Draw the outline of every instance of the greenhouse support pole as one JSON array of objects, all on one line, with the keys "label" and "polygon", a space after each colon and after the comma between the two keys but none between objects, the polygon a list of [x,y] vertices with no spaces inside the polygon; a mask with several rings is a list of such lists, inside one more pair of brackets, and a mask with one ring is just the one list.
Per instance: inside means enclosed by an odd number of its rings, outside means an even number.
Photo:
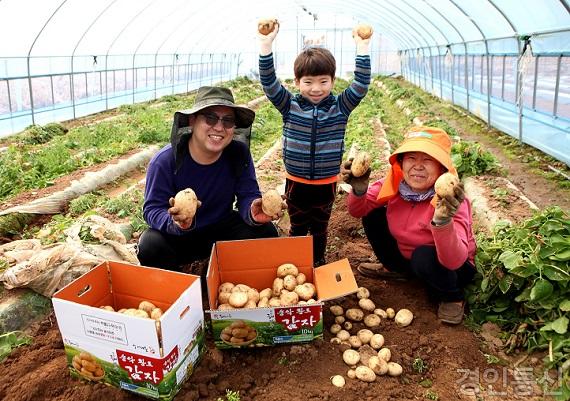
[{"label": "greenhouse support pole", "polygon": [[454,91],[455,71],[455,55],[452,55],[451,72],[451,96],[452,104],[455,104],[454,97]]},{"label": "greenhouse support pole", "polygon": [[464,72],[464,81],[466,92],[466,108],[470,113],[470,96],[469,87],[468,66],[468,56],[467,43],[464,42],[465,53]]},{"label": "greenhouse support pole", "polygon": [[536,55],[535,58],[534,80],[533,87],[533,95],[532,107],[536,112],[536,99],[537,85],[538,73],[539,63],[539,59],[540,55]]},{"label": "greenhouse support pole", "polygon": [[[487,128],[490,128],[491,124],[490,125],[491,117],[491,96],[490,92],[491,90],[490,79],[489,75],[490,75],[490,58],[488,45],[488,41],[485,39],[484,43],[485,43],[486,54],[487,80]],[[483,77],[483,75],[481,72],[481,76]]]},{"label": "greenhouse support pole", "polygon": [[12,108],[11,95],[9,80],[7,79],[6,78],[7,93],[8,99],[8,103],[10,114],[14,113],[13,112]]},{"label": "greenhouse support pole", "polygon": [[559,55],[557,61],[557,70],[555,87],[554,100],[553,111],[553,115],[556,119],[557,115],[558,101],[559,93],[560,77],[561,63],[562,55]]},{"label": "greenhouse support pole", "polygon": [[189,83],[191,79],[192,70],[190,53],[188,53],[187,69],[186,82],[186,93],[190,92],[189,91]]},{"label": "greenhouse support pole", "polygon": [[157,53],[155,53],[154,60],[154,98],[156,101],[157,97],[157,77],[158,73],[157,66]]},{"label": "greenhouse support pole", "polygon": [[517,105],[518,111],[518,138],[521,143],[522,141],[522,101],[521,97],[522,89],[521,68],[522,55],[526,49],[526,38],[525,41],[525,45],[521,48],[520,37],[517,41],[518,45],[518,55],[516,69],[517,67],[516,76],[516,96],[515,101]]},{"label": "greenhouse support pole", "polygon": [[132,79],[133,83],[132,94],[132,103],[135,104],[135,98],[136,80],[136,71],[135,66],[136,50],[132,58]]},{"label": "greenhouse support pole", "polygon": [[[440,98],[443,99],[443,85],[442,80],[443,82],[442,69],[442,58],[440,54],[438,57],[438,69],[439,75],[440,93]],[[439,54],[439,51],[438,52]]]}]

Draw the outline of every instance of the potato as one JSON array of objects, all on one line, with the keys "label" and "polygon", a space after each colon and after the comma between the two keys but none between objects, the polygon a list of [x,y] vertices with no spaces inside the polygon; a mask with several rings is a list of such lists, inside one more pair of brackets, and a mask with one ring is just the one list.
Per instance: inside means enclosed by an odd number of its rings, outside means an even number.
[{"label": "potato", "polygon": [[385,375],[388,371],[388,363],[384,360],[380,358],[377,356],[373,356],[369,359],[368,363],[368,367],[371,368],[374,373],[378,375]]},{"label": "potato", "polygon": [[283,278],[287,275],[292,275],[296,277],[299,273],[298,269],[294,264],[290,263],[286,263],[281,265],[277,268],[277,277],[282,278]]},{"label": "potato", "polygon": [[353,324],[349,321],[345,321],[343,324],[344,329],[348,331],[349,331],[353,328]]},{"label": "potato", "polygon": [[367,382],[374,382],[376,378],[376,376],[373,370],[366,366],[358,366],[355,370],[356,378],[357,378],[362,381]]},{"label": "potato", "polygon": [[249,299],[243,307],[244,308],[257,308],[257,303],[251,299]]},{"label": "potato", "polygon": [[150,314],[150,318],[155,320],[159,320],[163,314],[163,312],[161,308],[156,307],[156,308],[153,309]]},{"label": "potato", "polygon": [[384,319],[386,319],[388,317],[386,311],[382,310],[384,309],[377,308],[375,309],[374,309],[373,313],[379,316]]},{"label": "potato", "polygon": [[246,293],[252,288],[247,285],[243,284],[238,284],[232,288],[231,292],[246,292]]},{"label": "potato", "polygon": [[237,291],[239,292],[232,292],[229,298],[229,304],[235,308],[240,308],[244,306],[247,302],[248,301],[248,297],[246,292],[241,292]]},{"label": "potato", "polygon": [[218,302],[219,304],[228,303],[229,301],[229,299],[232,293],[230,292],[221,292],[218,297]]},{"label": "potato", "polygon": [[277,19],[273,18],[269,19],[260,19],[258,22],[258,32],[263,35],[267,35],[273,31],[277,22]]},{"label": "potato", "polygon": [[281,302],[279,298],[275,297],[273,297],[269,299],[269,306],[272,307],[277,307],[281,306]]},{"label": "potato", "polygon": [[272,189],[265,192],[262,196],[262,209],[265,214],[272,217],[278,215],[279,212],[281,212],[283,203],[281,196],[277,190]]},{"label": "potato", "polygon": [[436,181],[434,185],[435,192],[439,197],[443,198],[447,196],[455,196],[454,188],[460,183],[458,177],[451,173],[447,172],[439,177]]},{"label": "potato", "polygon": [[297,304],[299,301],[299,297],[296,292],[282,292],[280,296],[281,307],[282,306],[289,306]]},{"label": "potato", "polygon": [[347,372],[347,377],[351,378],[352,379],[356,378],[356,374],[354,369],[349,369]]},{"label": "potato", "polygon": [[363,299],[359,299],[358,305],[364,310],[370,312],[374,311],[375,307],[376,309],[374,302],[368,298],[361,298]]},{"label": "potato", "polygon": [[370,297],[370,293],[368,289],[364,287],[359,287],[357,291],[357,298],[359,299],[368,298]]},{"label": "potato", "polygon": [[368,327],[372,328],[377,327],[380,325],[381,319],[378,315],[374,314],[369,314],[364,317],[364,324]]},{"label": "potato", "polygon": [[388,375],[393,376],[399,376],[402,374],[403,370],[402,366],[397,363],[393,362],[388,362]]},{"label": "potato", "polygon": [[297,281],[294,275],[287,275],[283,278],[283,282],[284,288],[290,291],[293,291],[297,285]]},{"label": "potato", "polygon": [[335,319],[335,323],[339,324],[339,325],[344,323],[345,321],[345,317],[343,316],[336,316]]},{"label": "potato", "polygon": [[371,336],[369,343],[372,348],[377,350],[381,349],[384,344],[385,340],[382,334],[380,334],[376,333]]},{"label": "potato", "polygon": [[357,321],[358,322],[363,320],[364,316],[364,312],[360,309],[354,308],[352,308],[347,310],[345,316],[349,319],[353,321]]},{"label": "potato", "polygon": [[187,188],[178,192],[174,199],[174,206],[180,209],[180,215],[185,219],[189,220],[193,219],[196,213],[196,209],[202,204],[198,199],[194,191],[190,188]]},{"label": "potato", "polygon": [[338,333],[342,330],[342,327],[338,324],[332,324],[330,330],[331,333],[336,335]]},{"label": "potato", "polygon": [[236,309],[228,303],[218,304],[218,310],[231,310]]},{"label": "potato", "polygon": [[378,352],[378,357],[379,357],[383,359],[387,362],[389,362],[391,358],[391,353],[390,349],[386,348],[381,348]]},{"label": "potato", "polygon": [[368,344],[373,336],[374,335],[372,331],[367,329],[362,329],[358,331],[357,335],[360,340],[361,340],[362,344]]},{"label": "potato", "polygon": [[297,284],[299,284],[300,285],[305,283],[307,279],[306,280],[306,275],[303,273],[298,273],[297,278],[296,276]]},{"label": "potato", "polygon": [[267,297],[262,297],[257,304],[257,307],[260,308],[268,307],[269,305],[269,298]]},{"label": "potato", "polygon": [[295,290],[300,299],[304,300],[308,300],[314,297],[315,295],[315,291],[314,286],[310,283],[305,283],[301,285],[297,285],[294,290]]},{"label": "potato", "polygon": [[108,311],[113,311],[114,313],[114,308],[112,306],[104,305],[105,306],[100,306],[100,308]]},{"label": "potato", "polygon": [[395,317],[395,312],[393,308],[387,308],[386,310],[387,318],[392,319]]},{"label": "potato", "polygon": [[259,292],[260,299],[263,298],[268,298],[268,299],[272,297],[273,296],[273,292],[271,288],[266,288]]},{"label": "potato", "polygon": [[274,297],[279,297],[284,287],[284,283],[283,279],[278,277],[279,278],[275,278],[273,284],[272,288],[272,292]]},{"label": "potato", "polygon": [[340,388],[344,387],[345,383],[345,380],[343,376],[339,375],[334,375],[336,376],[331,377],[331,381],[333,385]]},{"label": "potato", "polygon": [[338,305],[331,305],[329,309],[333,315],[338,316],[340,316],[344,314],[344,310],[343,310],[342,306]]},{"label": "potato", "polygon": [[251,288],[247,291],[248,301],[252,301],[255,303],[257,303],[260,299],[260,295],[258,291],[254,288]]},{"label": "potato", "polygon": [[410,325],[413,319],[413,313],[409,310],[404,308],[398,311],[394,318],[395,321],[398,326],[403,327]]},{"label": "potato", "polygon": [[354,177],[360,177],[364,175],[368,170],[370,166],[371,156],[366,152],[359,152],[355,157],[352,162],[351,167],[351,172]]},{"label": "potato", "polygon": [[373,30],[371,26],[367,24],[358,24],[356,27],[356,31],[359,37],[363,39],[367,39],[371,37],[373,33]]},{"label": "potato", "polygon": [[219,286],[218,291],[220,293],[229,293],[235,286],[233,283],[229,282],[224,282]]},{"label": "potato", "polygon": [[348,331],[344,330],[340,330],[337,334],[336,336],[342,341],[346,341],[350,338],[350,334]]},{"label": "potato", "polygon": [[139,305],[138,309],[143,310],[149,314],[150,314],[152,310],[156,308],[156,306],[152,303],[148,301],[141,301]]},{"label": "potato", "polygon": [[337,337],[332,337],[330,341],[333,344],[337,344],[335,345],[341,344],[341,340]]},{"label": "potato", "polygon": [[356,348],[356,349],[360,348],[363,344],[359,337],[355,335],[353,335],[349,337],[348,341],[350,344],[352,348]]},{"label": "potato", "polygon": [[350,349],[344,351],[343,356],[343,360],[347,365],[352,366],[356,365],[360,360],[360,355],[357,351]]}]

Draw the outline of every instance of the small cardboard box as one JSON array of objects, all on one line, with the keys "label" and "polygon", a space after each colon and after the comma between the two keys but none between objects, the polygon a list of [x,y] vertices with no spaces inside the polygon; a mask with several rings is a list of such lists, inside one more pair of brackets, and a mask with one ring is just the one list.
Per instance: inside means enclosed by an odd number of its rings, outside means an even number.
[{"label": "small cardboard box", "polygon": [[[207,280],[209,303],[214,341],[218,348],[230,348],[272,346],[276,344],[306,342],[323,337],[323,320],[322,309],[324,301],[347,295],[356,292],[358,287],[348,260],[344,259],[313,269],[312,237],[305,236],[216,242],[212,251],[207,274]],[[266,288],[272,288],[273,282],[277,275],[277,267],[284,263],[293,263],[317,288],[317,303],[291,306],[224,310],[218,310],[218,288],[221,283],[228,282],[245,284],[260,291]],[[247,341],[238,345],[224,341],[221,337],[222,330],[231,325],[233,327],[245,327],[249,332]]]},{"label": "small cardboard box", "polygon": [[[171,400],[178,391],[184,380],[191,375],[205,348],[205,336],[200,277],[186,274],[114,262],[104,262],[54,294],[52,300],[59,328],[64,342],[69,368],[72,376],[96,382],[103,382],[154,399]],[[138,308],[139,303],[144,300],[149,301],[164,311],[159,320],[128,315],[99,308],[105,305],[113,306],[117,310],[121,308]]]}]

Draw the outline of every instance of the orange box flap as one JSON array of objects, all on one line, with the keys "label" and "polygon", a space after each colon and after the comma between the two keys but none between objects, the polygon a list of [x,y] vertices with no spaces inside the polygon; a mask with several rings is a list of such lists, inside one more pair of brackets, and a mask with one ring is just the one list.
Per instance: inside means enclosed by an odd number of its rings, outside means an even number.
[{"label": "orange box flap", "polygon": [[98,305],[102,305],[104,300],[108,300],[111,293],[111,288],[108,275],[108,265],[105,261],[69,284],[62,289],[55,293],[53,297],[70,301],[78,304],[90,306]]},{"label": "orange box flap", "polygon": [[315,281],[317,289],[317,293],[319,297],[319,301],[325,301],[345,296],[357,292],[358,288],[352,269],[349,263],[348,259],[344,259],[325,265],[324,265],[314,269]]}]

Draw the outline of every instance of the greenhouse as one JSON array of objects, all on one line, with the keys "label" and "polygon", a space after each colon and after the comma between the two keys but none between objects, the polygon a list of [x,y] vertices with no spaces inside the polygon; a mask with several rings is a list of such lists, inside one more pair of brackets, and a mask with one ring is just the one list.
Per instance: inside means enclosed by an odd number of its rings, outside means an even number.
[{"label": "greenhouse", "polygon": [[1,400],[162,399],[233,401],[420,399],[518,399],[570,400],[570,4],[569,0],[506,0],[216,1],[199,4],[182,0],[0,0],[0,352]]}]

